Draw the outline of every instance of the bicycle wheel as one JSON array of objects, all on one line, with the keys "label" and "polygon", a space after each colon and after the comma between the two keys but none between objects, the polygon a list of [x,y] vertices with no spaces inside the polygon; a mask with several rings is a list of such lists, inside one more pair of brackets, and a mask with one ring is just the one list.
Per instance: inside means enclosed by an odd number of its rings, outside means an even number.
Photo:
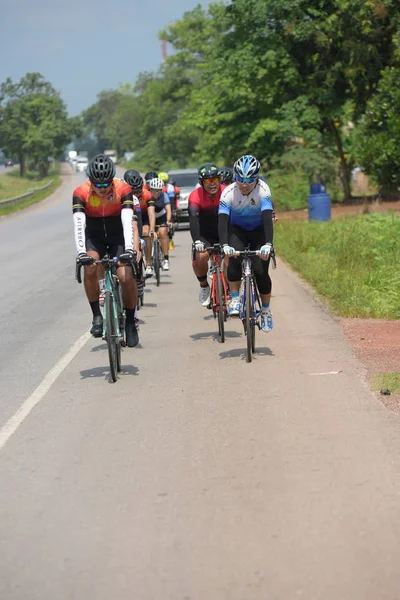
[{"label": "bicycle wheel", "polygon": [[251,286],[251,278],[248,274],[245,279],[245,326],[247,342],[247,362],[252,362],[252,354],[255,341],[255,335],[253,319],[252,289]]},{"label": "bicycle wheel", "polygon": [[156,282],[157,288],[160,284],[160,272],[161,266],[160,262],[159,241],[157,238],[154,242],[153,251],[153,266],[156,278]]},{"label": "bicycle wheel", "polygon": [[119,373],[122,369],[121,364],[121,346],[125,346],[125,312],[123,307],[122,288],[118,280],[117,282],[118,299],[119,301],[117,309],[119,331],[120,335],[119,339],[115,338],[116,342],[117,362],[117,370]]},{"label": "bicycle wheel", "polygon": [[222,277],[219,266],[216,269],[216,300],[218,315],[219,340],[223,344],[225,340],[224,321],[224,297],[222,281]]},{"label": "bicycle wheel", "polygon": [[111,291],[106,291],[105,300],[106,333],[106,338],[108,349],[111,377],[113,382],[117,382],[118,360],[117,342],[116,333],[116,326],[114,318],[113,303],[113,297]]}]

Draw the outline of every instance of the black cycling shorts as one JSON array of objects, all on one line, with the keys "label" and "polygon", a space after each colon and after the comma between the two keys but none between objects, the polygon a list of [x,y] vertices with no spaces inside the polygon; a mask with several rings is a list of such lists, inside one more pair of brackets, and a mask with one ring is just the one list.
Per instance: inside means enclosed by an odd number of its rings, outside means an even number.
[{"label": "black cycling shorts", "polygon": [[[239,227],[231,225],[229,231],[229,245],[239,251],[244,250],[249,246],[251,250],[258,250],[265,242],[265,236],[264,229],[260,228],[250,231],[245,230]],[[263,261],[260,257],[254,256],[252,259],[255,277],[257,284],[260,293],[266,295],[271,293],[272,285],[270,277],[268,272],[270,259]],[[228,280],[234,282],[239,282],[241,279],[241,257],[232,257],[229,259],[228,272]]]},{"label": "black cycling shorts", "polygon": [[[156,218],[156,225],[164,225],[167,223],[167,219],[166,214],[165,214],[160,217]],[[142,213],[142,225],[144,226],[148,226],[150,225],[149,220],[148,213]]]},{"label": "black cycling shorts", "polygon": [[115,237],[106,237],[99,235],[99,233],[94,233],[86,232],[86,251],[94,251],[98,253],[101,260],[106,254],[111,258],[120,256],[124,251],[124,235]]}]

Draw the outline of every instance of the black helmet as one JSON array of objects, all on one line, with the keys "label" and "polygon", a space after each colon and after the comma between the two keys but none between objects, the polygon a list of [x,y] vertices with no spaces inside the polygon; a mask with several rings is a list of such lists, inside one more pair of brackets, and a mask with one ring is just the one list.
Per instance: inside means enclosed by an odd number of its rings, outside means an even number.
[{"label": "black helmet", "polygon": [[200,184],[203,180],[204,179],[214,177],[219,177],[219,171],[218,167],[214,164],[210,163],[205,163],[198,168],[198,177]]},{"label": "black helmet", "polygon": [[124,179],[127,184],[131,186],[134,190],[141,189],[143,186],[143,179],[139,172],[135,170],[129,169],[131,170],[127,170],[124,174]]},{"label": "black helmet", "polygon": [[87,173],[89,180],[93,183],[102,183],[111,182],[115,175],[116,171],[114,163],[109,157],[103,154],[98,154],[91,160],[88,166]]},{"label": "black helmet", "polygon": [[220,168],[219,173],[221,178],[221,182],[225,184],[230,184],[233,182],[234,174],[233,169],[229,167],[224,167]]},{"label": "black helmet", "polygon": [[151,179],[158,178],[158,172],[152,171],[150,171],[146,173],[144,177],[146,182],[149,182]]}]

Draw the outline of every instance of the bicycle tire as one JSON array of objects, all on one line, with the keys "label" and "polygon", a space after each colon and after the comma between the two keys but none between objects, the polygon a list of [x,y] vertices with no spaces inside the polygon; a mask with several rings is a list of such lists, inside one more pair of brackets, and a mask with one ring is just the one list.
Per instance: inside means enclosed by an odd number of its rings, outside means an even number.
[{"label": "bicycle tire", "polygon": [[155,274],[156,280],[156,286],[159,287],[160,283],[160,267],[161,269],[160,261],[159,242],[157,238],[154,242],[153,251],[153,266]]},{"label": "bicycle tire", "polygon": [[247,362],[251,362],[252,360],[253,344],[254,346],[253,339],[255,338],[254,325],[252,317],[252,299],[251,278],[248,274],[245,279],[245,325],[247,344]]},{"label": "bicycle tire", "polygon": [[224,298],[222,282],[222,277],[219,266],[216,269],[216,279],[217,283],[216,292],[216,301],[218,312],[218,319],[219,339],[220,343],[225,343],[224,318]]},{"label": "bicycle tire", "polygon": [[111,378],[113,382],[117,382],[118,360],[118,355],[116,337],[116,328],[114,319],[113,304],[113,297],[111,292],[107,290],[105,294],[105,306],[106,328],[106,338],[108,349]]}]

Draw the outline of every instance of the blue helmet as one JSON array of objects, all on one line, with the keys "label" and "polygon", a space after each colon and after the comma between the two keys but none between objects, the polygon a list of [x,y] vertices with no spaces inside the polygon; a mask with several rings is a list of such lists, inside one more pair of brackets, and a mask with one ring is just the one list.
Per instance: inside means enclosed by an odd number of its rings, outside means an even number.
[{"label": "blue helmet", "polygon": [[233,168],[235,175],[240,178],[256,178],[259,176],[261,168],[260,162],[252,155],[244,155],[237,160],[234,165]]}]

